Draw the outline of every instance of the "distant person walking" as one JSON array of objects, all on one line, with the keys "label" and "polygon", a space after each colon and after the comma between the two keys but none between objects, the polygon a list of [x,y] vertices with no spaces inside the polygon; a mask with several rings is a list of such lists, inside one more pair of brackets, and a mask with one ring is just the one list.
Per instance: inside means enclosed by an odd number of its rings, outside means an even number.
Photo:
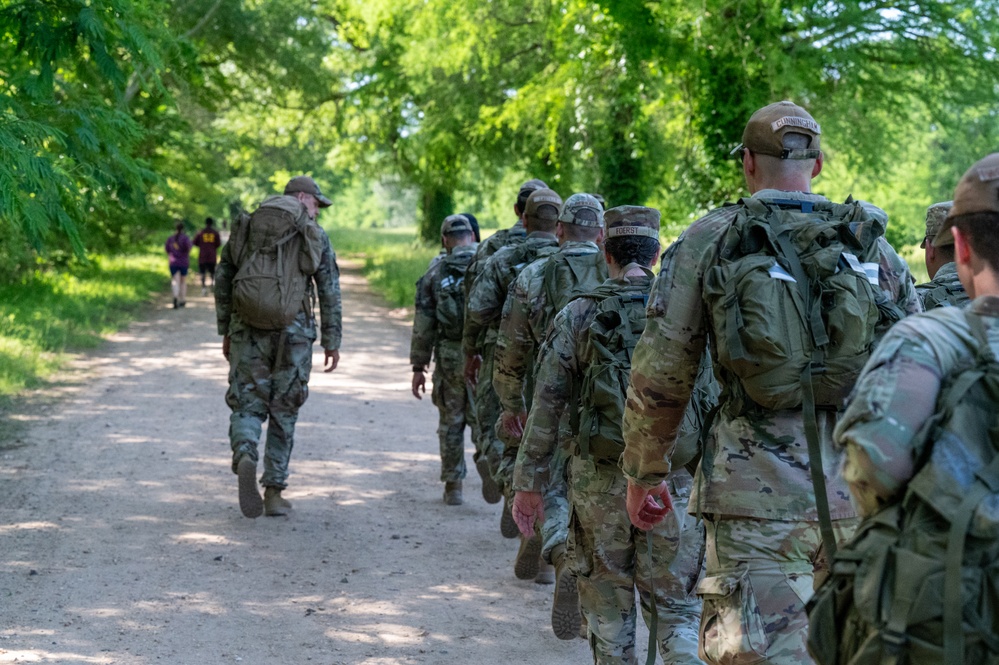
[{"label": "distant person walking", "polygon": [[212,288],[214,289],[215,277],[215,271],[217,263],[217,251],[221,243],[220,233],[214,228],[214,218],[208,217],[205,221],[205,227],[195,236],[193,244],[199,248],[199,255],[198,262],[203,296],[207,295],[206,277],[210,275]]},{"label": "distant person walking", "polygon": [[186,278],[189,268],[189,256],[192,246],[191,240],[185,233],[183,221],[176,221],[176,233],[168,238],[165,244],[165,250],[168,256],[174,309],[186,306]]}]

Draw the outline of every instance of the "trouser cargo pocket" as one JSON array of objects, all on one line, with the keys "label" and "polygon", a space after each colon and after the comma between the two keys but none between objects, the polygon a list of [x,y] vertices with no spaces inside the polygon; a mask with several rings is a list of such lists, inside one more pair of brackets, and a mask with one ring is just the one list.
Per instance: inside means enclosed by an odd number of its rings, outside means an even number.
[{"label": "trouser cargo pocket", "polygon": [[763,662],[767,650],[768,642],[760,611],[748,574],[748,569],[735,569],[706,576],[697,584],[696,593],[702,598],[703,606],[699,637],[701,658],[708,662],[719,665],[748,665]]}]

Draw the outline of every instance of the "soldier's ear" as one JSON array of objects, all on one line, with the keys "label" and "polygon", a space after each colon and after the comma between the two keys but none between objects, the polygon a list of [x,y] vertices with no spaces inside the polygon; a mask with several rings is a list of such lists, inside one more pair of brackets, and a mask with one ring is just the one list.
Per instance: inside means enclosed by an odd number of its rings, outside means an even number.
[{"label": "soldier's ear", "polygon": [[955,256],[955,262],[959,264],[966,265],[970,264],[972,260],[972,251],[967,239],[959,229],[955,227],[950,227],[954,238]]}]

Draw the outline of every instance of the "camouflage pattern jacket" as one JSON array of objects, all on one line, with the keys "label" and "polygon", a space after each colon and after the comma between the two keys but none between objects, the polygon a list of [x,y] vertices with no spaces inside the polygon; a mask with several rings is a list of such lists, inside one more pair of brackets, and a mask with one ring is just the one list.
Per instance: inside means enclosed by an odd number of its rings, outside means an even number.
[{"label": "camouflage pattern jacket", "polygon": [[961,307],[971,301],[958,277],[955,262],[945,264],[939,268],[932,281],[915,286],[916,290],[922,302],[924,312],[935,308],[952,306]]},{"label": "camouflage pattern jacket", "polygon": [[487,260],[504,246],[523,242],[527,234],[522,220],[518,220],[510,229],[501,229],[487,238],[479,244],[475,255],[466,272],[465,293],[467,302],[473,284],[482,271]]},{"label": "camouflage pattern jacket", "polygon": [[[413,367],[425,368],[429,365],[435,349],[442,339],[440,333],[437,316],[437,301],[441,286],[441,268],[444,256],[439,254],[431,263],[427,271],[416,283],[415,309],[410,354],[410,361]],[[474,253],[477,248],[476,244],[457,246],[451,250],[452,255]]]},{"label": "camouflage pattern jacket", "polygon": [[[545,271],[550,257],[543,257],[526,266],[520,273],[510,289],[503,310],[497,338],[493,385],[503,409],[512,413],[520,413],[526,411],[531,394],[525,395],[525,390],[530,391],[533,385],[533,370],[538,350],[557,311],[554,303],[550,303],[544,280]],[[591,255],[601,252],[594,242],[568,241],[559,246],[558,253],[569,255]],[[600,284],[590,284],[587,288],[594,288]]]},{"label": "camouflage pattern jacket", "polygon": [[[512,485],[514,491],[542,492],[548,480],[550,460],[558,444],[560,423],[567,409],[576,406],[570,404],[573,384],[581,382],[584,368],[580,362],[588,342],[589,328],[597,312],[597,300],[583,296],[572,301],[556,315],[547,336],[540,349],[532,404],[514,470]],[[651,279],[645,276],[606,280],[623,291],[637,291],[648,293],[651,288]]]},{"label": "camouflage pattern jacket", "polygon": [[[558,242],[551,233],[533,232],[527,236],[523,243],[504,246],[487,260],[481,272],[476,278],[466,299],[466,312],[463,335],[463,350],[466,355],[474,355],[483,345],[495,343],[500,318],[509,288],[519,272],[541,252],[554,252]],[[526,245],[522,250],[520,244]]]},{"label": "camouflage pattern jacket", "polygon": [[[620,464],[626,476],[641,487],[652,488],[669,474],[677,433],[693,390],[698,368],[706,347],[717,358],[710,317],[702,297],[705,273],[718,262],[719,245],[738,209],[730,206],[714,210],[690,226],[663,256],[663,268],[654,285],[649,303],[647,327],[635,350],[623,425],[626,447]],[[707,438],[691,504],[706,513],[779,520],[816,521],[817,517],[801,409],[774,411],[756,410],[740,415],[733,412],[730,392],[716,372],[722,392],[719,409]],[[880,242],[879,285],[885,294],[905,315],[922,311],[905,263],[886,242]],[[838,458],[832,446],[832,430],[838,414],[820,410],[818,420],[832,518],[854,517],[845,483],[838,476]],[[764,189],[753,196],[767,200],[777,199],[826,200],[818,195]],[[879,335],[893,322],[879,323]]]},{"label": "camouflage pattern jacket", "polygon": [[[308,283],[307,296],[310,303],[318,301],[320,309],[321,346],[328,350],[336,350],[340,348],[342,337],[342,307],[339,280],[339,272],[334,251],[324,230],[325,246],[322,254],[319,268]],[[234,264],[229,242],[222,250],[215,277],[215,297],[218,334],[231,335],[243,330],[255,330],[243,322],[233,310],[232,301],[233,278],[240,267]],[[285,333],[303,336],[312,340],[316,339],[316,320],[312,306],[307,309],[303,309],[285,329]]]},{"label": "camouflage pattern jacket", "polygon": [[[924,441],[917,440],[922,425],[935,413],[937,399],[942,387],[953,373],[972,366],[978,343],[961,308],[942,307],[899,323],[889,331],[868,362],[834,434],[836,443],[846,449],[843,474],[862,516],[871,515],[899,496],[917,469],[917,450]],[[999,357],[999,296],[983,296],[971,302],[969,311],[981,315],[992,352]],[[973,476],[980,462],[978,458],[955,455],[945,461],[965,469],[962,475]]]}]

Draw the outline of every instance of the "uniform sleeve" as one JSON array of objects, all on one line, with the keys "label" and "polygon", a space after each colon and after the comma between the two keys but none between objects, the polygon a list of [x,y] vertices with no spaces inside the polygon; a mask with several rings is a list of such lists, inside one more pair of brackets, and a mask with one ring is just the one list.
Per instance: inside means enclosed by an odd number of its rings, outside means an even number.
[{"label": "uniform sleeve", "polygon": [[504,306],[496,346],[493,385],[503,409],[512,413],[522,413],[526,408],[524,393],[528,364],[534,361],[534,342],[530,328],[530,271],[526,270],[521,272],[510,291]]},{"label": "uniform sleeve", "polygon": [[434,346],[436,342],[436,302],[434,284],[440,265],[439,261],[431,267],[418,281],[416,286],[415,309],[410,352],[410,361],[414,368],[419,367],[426,368],[430,363]]},{"label": "uniform sleeve", "polygon": [[542,491],[548,480],[549,463],[558,442],[559,425],[570,399],[573,381],[578,380],[579,370],[578,351],[581,347],[578,330],[585,329],[584,321],[586,317],[584,309],[590,302],[578,299],[561,311],[556,317],[549,335],[540,349],[532,406],[525,427],[525,433],[518,452],[513,475],[512,487],[516,491]]},{"label": "uniform sleeve", "polygon": [[702,288],[706,267],[715,260],[717,235],[692,228],[663,255],[663,267],[653,286],[649,304],[647,326],[635,349],[623,420],[624,452],[621,459],[622,472],[630,479],[642,487],[654,487],[669,474],[677,435],[694,388],[700,362],[707,343],[707,326],[702,297]]},{"label": "uniform sleeve", "polygon": [[480,275],[475,279],[468,297],[463,332],[463,349],[466,355],[473,355],[477,352],[482,335],[492,322],[500,317],[504,303],[498,267],[499,263],[492,256],[486,263]]},{"label": "uniform sleeve", "polygon": [[834,431],[835,443],[846,450],[842,474],[849,487],[859,514],[866,518],[894,499],[913,475],[920,444],[916,436],[927,419],[933,414],[941,384],[942,370],[931,349],[911,327],[899,324],[886,335],[866,366],[849,400],[847,408]]},{"label": "uniform sleeve", "polygon": [[228,335],[232,314],[232,298],[233,280],[236,270],[233,260],[231,243],[227,243],[222,249],[220,260],[215,273],[214,296],[215,300],[218,335]]},{"label": "uniform sleeve", "polygon": [[327,350],[338,350],[341,344],[342,336],[342,306],[339,279],[339,271],[335,256],[328,237],[323,231],[323,236],[326,240],[319,267],[313,278],[315,282],[320,309],[321,325],[321,346]]}]

